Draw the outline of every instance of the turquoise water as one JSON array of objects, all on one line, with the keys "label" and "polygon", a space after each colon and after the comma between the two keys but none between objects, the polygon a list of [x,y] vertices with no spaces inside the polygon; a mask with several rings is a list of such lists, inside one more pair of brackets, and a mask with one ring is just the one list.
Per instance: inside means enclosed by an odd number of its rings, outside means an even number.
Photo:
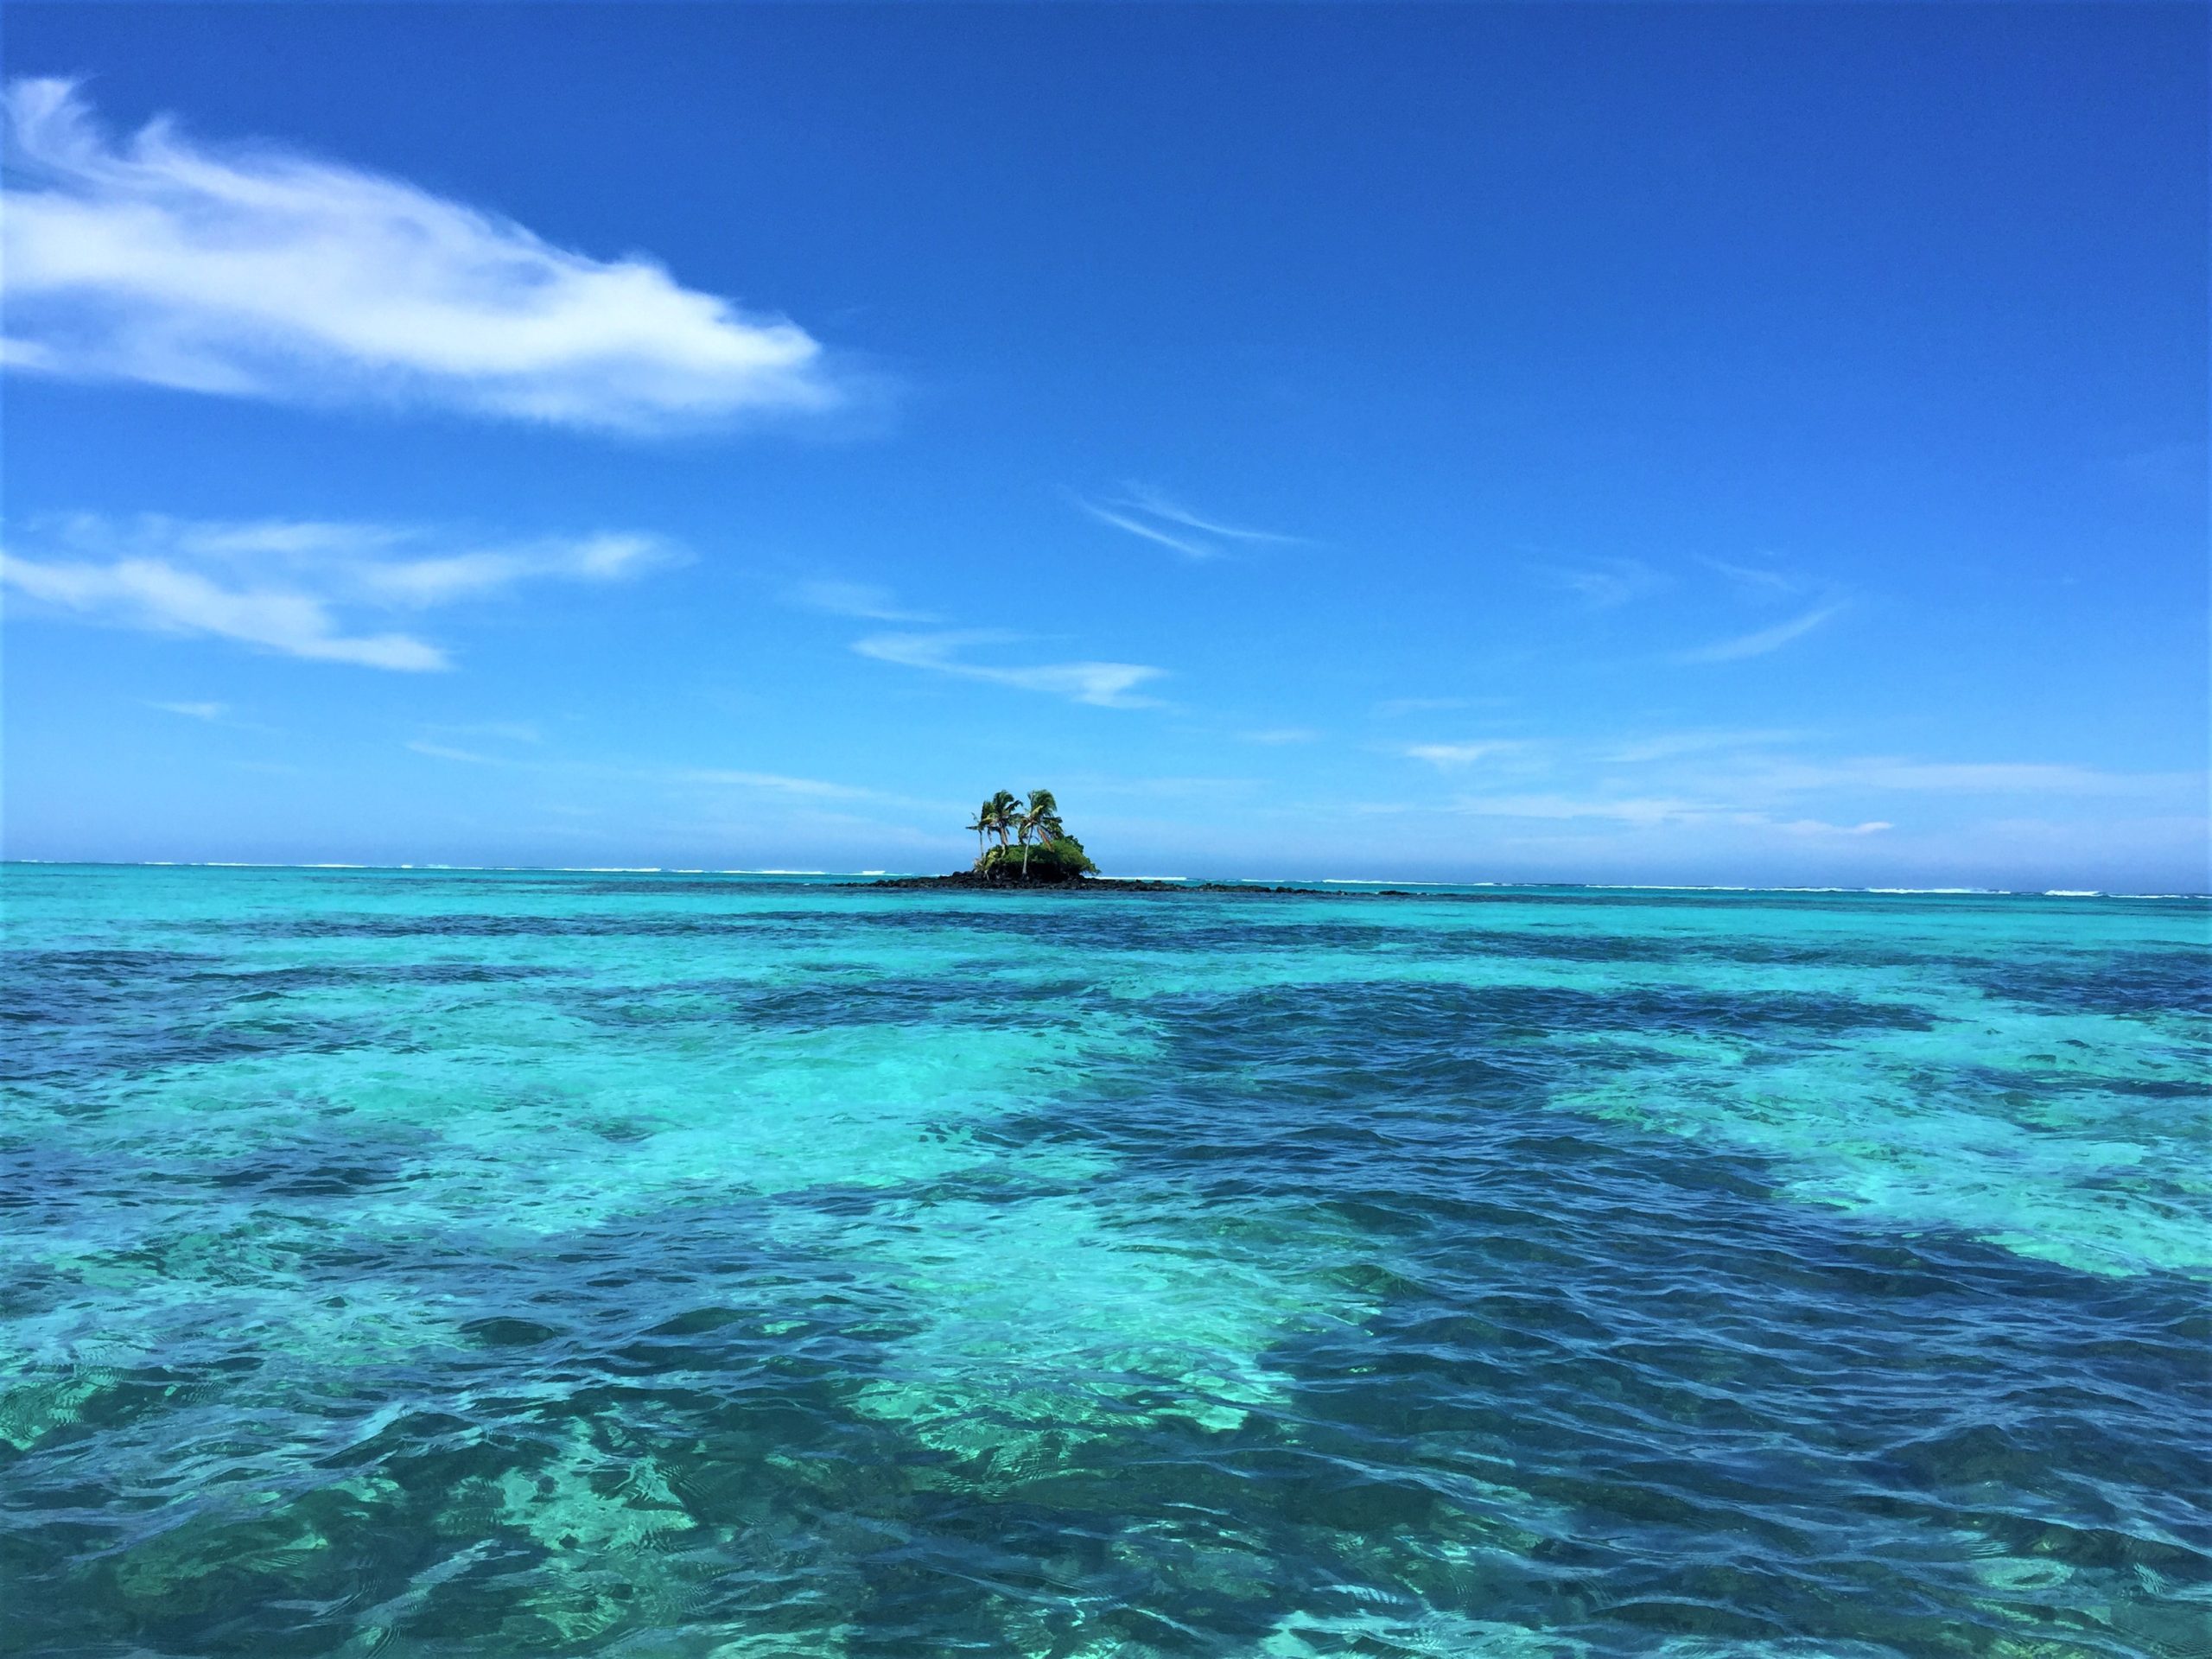
[{"label": "turquoise water", "polygon": [[668,875],[16,868],[5,870],[9,1096],[0,1122],[0,1651],[57,1655],[1184,1656],[2067,1656],[2212,1652],[2206,1117],[2212,965],[2201,900],[1485,889],[1421,896],[885,893],[830,883]]}]

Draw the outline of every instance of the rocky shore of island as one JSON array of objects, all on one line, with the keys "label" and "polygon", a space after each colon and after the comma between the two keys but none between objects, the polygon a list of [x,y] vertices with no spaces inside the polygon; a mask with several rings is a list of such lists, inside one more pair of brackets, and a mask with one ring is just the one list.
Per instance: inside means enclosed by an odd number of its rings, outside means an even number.
[{"label": "rocky shore of island", "polygon": [[968,870],[942,875],[886,878],[868,884],[875,887],[909,890],[946,890],[1007,893],[1128,891],[1160,892],[1192,890],[1195,884],[1141,880],[1122,880],[1062,871],[1056,868],[1045,868],[1024,876],[1018,869]]}]

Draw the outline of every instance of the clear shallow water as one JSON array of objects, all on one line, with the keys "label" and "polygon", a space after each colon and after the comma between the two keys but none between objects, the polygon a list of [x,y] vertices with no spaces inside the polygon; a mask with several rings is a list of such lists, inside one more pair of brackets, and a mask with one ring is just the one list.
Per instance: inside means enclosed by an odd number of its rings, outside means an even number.
[{"label": "clear shallow water", "polygon": [[2206,1113],[2212,1009],[2207,910],[2200,901],[1499,890],[1409,899],[1198,894],[976,897],[684,876],[15,868],[6,869],[8,1085],[0,1160],[0,1650],[44,1655],[2181,1655],[2212,1652]]}]

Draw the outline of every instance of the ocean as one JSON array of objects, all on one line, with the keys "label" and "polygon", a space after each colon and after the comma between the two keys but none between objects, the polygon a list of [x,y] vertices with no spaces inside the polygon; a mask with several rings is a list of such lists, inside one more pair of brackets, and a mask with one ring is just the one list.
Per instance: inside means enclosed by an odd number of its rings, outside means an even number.
[{"label": "ocean", "polygon": [[2212,911],[2199,899],[1525,888],[1007,895],[899,892],[791,876],[10,866],[5,870],[7,1088],[0,1137],[0,1652],[35,1655],[637,1656],[637,1659],[1175,1656],[2171,1656],[2212,1652],[2208,1078],[2212,1078]]}]

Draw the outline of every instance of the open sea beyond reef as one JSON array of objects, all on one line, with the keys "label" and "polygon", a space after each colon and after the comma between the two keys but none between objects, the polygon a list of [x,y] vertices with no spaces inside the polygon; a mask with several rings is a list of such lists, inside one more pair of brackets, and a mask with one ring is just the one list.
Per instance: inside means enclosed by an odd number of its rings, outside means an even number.
[{"label": "open sea beyond reef", "polygon": [[2202,899],[1492,888],[1424,893],[957,894],[727,875],[8,867],[6,1096],[0,1139],[0,1651],[34,1655],[637,1656],[637,1659],[973,1656],[2183,1656],[2212,1652],[2207,1079],[2212,1073],[2212,962]]}]

